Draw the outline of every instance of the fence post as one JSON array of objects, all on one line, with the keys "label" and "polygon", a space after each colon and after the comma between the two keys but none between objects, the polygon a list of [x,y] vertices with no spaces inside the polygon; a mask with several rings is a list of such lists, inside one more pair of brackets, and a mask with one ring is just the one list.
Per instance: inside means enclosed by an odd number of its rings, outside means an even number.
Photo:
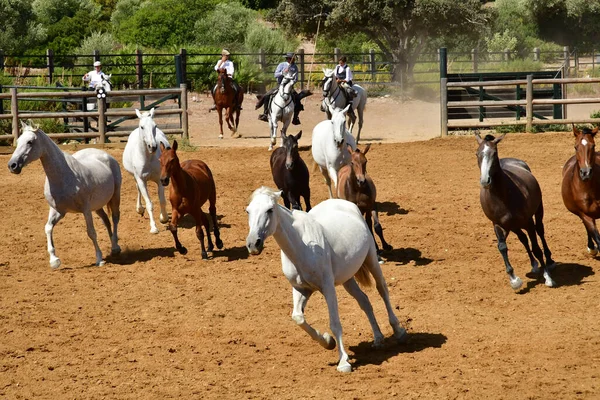
[{"label": "fence post", "polygon": [[175,55],[174,58],[176,76],[177,84],[181,84],[186,82],[183,80],[182,61],[181,56],[179,55]]},{"label": "fence post", "polygon": [[187,83],[187,50],[181,47],[180,52],[181,64],[182,82]]},{"label": "fence post", "polygon": [[136,50],[136,65],[137,85],[138,89],[143,89],[144,84],[143,81],[143,54],[141,50],[137,49]]},{"label": "fence post", "polygon": [[509,49],[505,49],[504,52],[504,61],[510,61],[510,51]]},{"label": "fence post", "polygon": [[477,73],[478,71],[478,52],[477,48],[473,48],[471,52],[472,64],[472,68],[474,73]]},{"label": "fence post", "polygon": [[526,94],[526,132],[532,132],[533,123],[532,125],[533,117],[533,75],[529,74],[527,75]]},{"label": "fence post", "polygon": [[537,48],[537,47],[533,49],[533,60],[539,62],[540,60],[540,48]]},{"label": "fence post", "polygon": [[438,57],[440,65],[440,78],[447,78],[447,48],[443,47],[443,48],[438,49]]},{"label": "fence post", "polygon": [[187,89],[187,85],[183,82],[180,86],[181,90],[180,99],[180,108],[182,109],[181,120],[182,127],[183,133],[183,139],[189,140],[188,121],[188,112]]},{"label": "fence post", "polygon": [[299,48],[301,49],[298,49],[297,53],[299,57],[299,67],[300,79],[300,87],[302,87],[305,81],[305,53],[304,48]]},{"label": "fence post", "polygon": [[4,50],[0,50],[0,71],[4,71],[5,65],[5,55]]},{"label": "fence post", "polygon": [[369,60],[371,72],[371,78],[374,83],[376,80],[376,71],[377,73],[376,61],[375,50],[370,48],[369,53]]},{"label": "fence post", "polygon": [[565,72],[566,70],[566,74],[565,78],[567,78],[569,75],[570,63],[569,46],[564,46],[563,48],[564,66],[566,67]]},{"label": "fence post", "polygon": [[94,61],[100,61],[100,51],[98,50],[94,50],[93,55]]},{"label": "fence post", "polygon": [[[263,76],[266,72],[266,58],[265,51],[262,47],[261,49],[260,47],[258,57],[258,61],[260,68],[260,69],[263,74]],[[259,89],[262,93],[266,93],[266,86],[264,76],[261,81]]]},{"label": "fence post", "polygon": [[16,146],[19,133],[19,124],[18,109],[17,88],[10,88],[11,98],[11,104],[12,124],[13,142],[13,146]]},{"label": "fence post", "polygon": [[106,102],[106,98],[97,98],[98,110],[99,115],[98,118],[98,126],[99,140],[100,144],[104,144],[106,140],[106,118],[105,114]]},{"label": "fence post", "polygon": [[54,53],[52,49],[47,49],[46,54],[47,59],[48,79],[49,84],[53,83],[54,63]]},{"label": "fence post", "polygon": [[338,64],[339,60],[339,59],[341,56],[341,51],[338,47],[334,48],[334,60],[335,64]]},{"label": "fence post", "polygon": [[447,88],[448,78],[446,77],[441,78],[440,87],[441,90],[440,95],[441,122],[441,137],[446,137],[448,134],[448,115],[447,98],[448,100],[447,93]]}]

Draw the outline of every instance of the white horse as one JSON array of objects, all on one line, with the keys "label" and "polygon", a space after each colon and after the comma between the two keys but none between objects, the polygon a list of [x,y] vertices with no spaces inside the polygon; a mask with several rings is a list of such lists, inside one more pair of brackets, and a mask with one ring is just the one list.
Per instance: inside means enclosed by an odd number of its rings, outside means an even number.
[{"label": "white horse", "polygon": [[[110,91],[112,87],[112,83],[110,81],[112,74],[107,75],[101,75],[101,82],[96,83],[92,89],[96,92],[96,96],[98,99],[105,98]],[[97,108],[97,102],[86,103],[87,111],[91,111]]]},{"label": "white horse", "polygon": [[[153,205],[148,192],[147,184],[149,180],[155,182],[158,187],[158,193],[160,205],[160,222],[167,223],[169,218],[166,209],[166,202],[163,185],[160,181],[160,163],[159,159],[161,151],[159,145],[161,143],[168,149],[170,145],[165,135],[157,126],[153,118],[155,109],[153,108],[148,112],[141,112],[137,109],[135,110],[139,120],[139,126],[129,135],[126,146],[123,153],[123,165],[126,170],[134,176],[138,193],[136,205],[136,211],[143,216],[145,208],[147,209],[150,222],[150,232],[155,234],[159,232],[154,220],[153,211]],[[141,197],[143,197],[146,207],[142,206]]]},{"label": "white horse", "polygon": [[[117,228],[120,217],[120,192],[122,179],[119,164],[114,158],[102,150],[90,148],[81,150],[71,155],[62,152],[58,146],[40,129],[29,124],[22,123],[22,135],[18,138],[16,148],[7,165],[12,173],[19,174],[23,167],[40,158],[46,177],[44,195],[50,207],[48,220],[45,227],[51,269],[59,268],[62,261],[56,256],[52,237],[54,226],[69,212],[83,213],[86,221],[87,233],[94,245],[96,256],[96,265],[104,265],[102,254],[97,242],[96,232],[94,228],[92,212],[96,213],[102,220],[108,231],[111,241],[112,254],[118,254],[121,250],[118,244]],[[112,216],[113,227],[112,231],[108,215],[103,209],[104,205]]]},{"label": "white horse", "polygon": [[[344,89],[340,86],[337,83],[333,69],[323,69],[324,76],[323,83],[323,94],[324,100],[327,99],[337,108],[344,108],[346,105],[346,97],[342,92]],[[352,107],[355,112],[355,116],[349,116],[350,119],[348,128],[351,134],[357,117],[358,117],[358,132],[356,136],[356,143],[358,143],[360,139],[360,135],[363,124],[363,117],[367,99],[367,93],[365,89],[355,83],[352,87],[356,92],[357,94],[353,100]],[[323,104],[322,110],[326,112],[329,119],[333,118],[327,106]]]},{"label": "white horse", "polygon": [[276,94],[274,95],[270,105],[269,124],[271,132],[271,136],[269,150],[272,150],[274,145],[276,144],[277,132],[277,125],[278,121],[281,121],[283,125],[281,130],[282,134],[285,134],[292,120],[295,106],[292,95],[293,87],[295,82],[296,74],[286,73],[283,77]]},{"label": "white horse", "polygon": [[[402,342],[406,337],[406,330],[401,327],[390,302],[386,283],[377,258],[375,243],[357,206],[350,202],[338,199],[330,199],[320,203],[307,213],[299,210],[291,211],[277,203],[282,193],[263,186],[254,192],[247,210],[250,228],[246,243],[249,253],[255,255],[261,253],[267,237],[273,235],[281,249],[282,271],[292,286],[293,300],[292,319],[317,342],[326,349],[334,349],[337,341],[339,354],[338,372],[350,372],[351,368],[342,340],[342,329],[339,317],[335,285],[342,284],[348,293],[355,298],[367,316],[374,334],[374,347],[382,347],[384,337],[378,325],[369,299],[356,282],[370,285],[370,274],[374,277],[377,289],[385,304],[387,310],[389,322],[393,329],[395,338]],[[330,327],[335,339],[326,332],[322,334],[307,323],[304,317],[304,311],[307,301],[315,291],[320,291],[325,298],[329,312]]]},{"label": "white horse", "polygon": [[[313,128],[311,150],[313,159],[318,166],[324,178],[329,191],[330,198],[334,198],[333,193],[337,191],[337,173],[341,167],[351,162],[351,156],[347,149],[347,145],[351,146],[354,151],[356,148],[356,144],[352,135],[347,131],[345,126],[346,116],[350,106],[348,105],[345,109],[341,110],[332,106],[326,99],[325,103],[332,115],[332,119],[322,121]],[[331,184],[333,180],[334,188],[332,189]]]}]

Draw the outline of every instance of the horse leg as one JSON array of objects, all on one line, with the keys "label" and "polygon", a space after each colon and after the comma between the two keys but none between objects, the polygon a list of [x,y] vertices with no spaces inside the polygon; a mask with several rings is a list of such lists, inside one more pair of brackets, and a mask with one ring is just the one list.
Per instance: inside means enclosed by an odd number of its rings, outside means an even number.
[{"label": "horse leg", "polygon": [[94,212],[100,217],[108,232],[110,238],[113,239],[113,234],[108,216],[104,210],[105,209],[100,208]]},{"label": "horse leg", "polygon": [[208,215],[201,211],[200,215],[202,219],[202,227],[203,225],[206,231],[207,243],[208,243],[207,247],[207,251],[212,253],[214,249],[214,245],[211,238],[210,233],[210,222],[207,216]]},{"label": "horse leg", "polygon": [[47,238],[47,249],[50,256],[50,265],[52,269],[56,269],[60,267],[61,263],[60,259],[55,255],[55,249],[53,241],[53,230],[55,225],[63,218],[65,214],[62,214],[55,209],[50,206],[49,214],[47,222],[45,226],[45,231]]},{"label": "horse leg", "polygon": [[95,248],[96,258],[96,266],[102,266],[106,263],[102,258],[102,253],[97,241],[97,235],[93,223],[93,218],[92,214],[90,210],[87,210],[83,212],[85,219],[88,237],[92,240]]},{"label": "horse leg", "polygon": [[361,103],[359,102],[356,111],[357,109],[358,117],[358,130],[356,138],[356,144],[358,145],[363,124],[363,116],[364,110],[362,106],[361,108]]},{"label": "horse leg", "polygon": [[366,314],[372,329],[374,336],[374,342],[373,347],[378,348],[383,347],[383,341],[384,337],[379,327],[370,302],[367,295],[362,291],[354,278],[351,278],[343,284],[343,285],[346,290],[358,303],[360,307]]},{"label": "horse leg", "polygon": [[[582,213],[579,215],[586,229],[588,236],[588,245],[587,249],[589,254],[595,256],[600,248],[600,236],[598,233],[595,221],[594,219]],[[590,242],[593,242],[594,247],[590,247]]]},{"label": "horse leg", "polygon": [[[213,197],[209,198],[209,213],[211,217],[213,224],[213,232],[215,239],[215,243],[218,249],[223,249],[223,243],[220,237],[220,232],[217,221],[216,202],[216,193]],[[208,233],[208,227],[207,230]],[[209,240],[210,243],[210,237]]]},{"label": "horse leg", "polygon": [[136,205],[136,212],[142,216],[144,215],[145,208],[141,201],[141,193],[136,179],[137,198]]},{"label": "horse leg", "polygon": [[159,179],[157,183],[158,188],[158,192],[160,207],[160,212],[159,219],[161,223],[167,223],[169,219],[169,217],[166,208],[166,200],[164,190],[164,186],[160,183]]},{"label": "horse leg", "polygon": [[392,250],[392,246],[385,241],[383,234],[383,230],[379,220],[378,213],[376,206],[374,208],[371,212],[374,222],[374,228],[382,243],[383,250],[386,251],[390,251]]},{"label": "horse leg", "polygon": [[[334,167],[335,166],[330,165],[327,169],[328,169],[328,173],[333,184],[333,188],[329,190],[334,190],[333,191],[333,193],[337,193],[337,187],[338,183],[337,178],[337,172]],[[332,194],[331,191],[330,192],[330,194]],[[333,195],[332,197],[329,198],[333,198]]]},{"label": "horse leg", "polygon": [[171,220],[168,226],[168,228],[171,232],[173,236],[177,250],[183,255],[187,254],[187,250],[180,242],[178,238],[177,231],[177,225],[179,217],[179,213],[177,209],[174,207],[172,207],[172,211]]},{"label": "horse leg", "polygon": [[207,260],[209,258],[208,257],[204,242],[204,233],[202,229],[202,225],[205,219],[207,218],[203,215],[205,214],[200,210],[200,214],[199,215],[195,215],[194,217],[196,221],[196,235],[200,243],[201,247],[201,256],[203,260]]},{"label": "horse leg", "polygon": [[323,282],[322,293],[325,298],[328,307],[329,315],[330,328],[337,342],[339,356],[339,360],[337,368],[338,372],[351,372],[351,366],[348,361],[348,355],[345,350],[342,339],[342,326],[339,318],[339,314],[336,291],[331,277],[330,282]]},{"label": "horse leg", "polygon": [[304,199],[306,210],[306,212],[309,212],[311,210],[310,195],[310,187],[306,188],[303,195],[302,196]]},{"label": "horse leg", "polygon": [[546,259],[546,264],[547,268],[553,268],[555,262],[553,261],[551,256],[552,254],[547,244],[545,237],[545,230],[543,220],[544,211],[542,201],[535,214],[535,228],[537,233],[541,240],[544,252]]},{"label": "horse leg", "polygon": [[289,194],[285,196],[283,196],[284,205],[287,209],[291,209],[291,204],[290,200],[291,196],[290,197]]},{"label": "horse leg", "polygon": [[217,106],[217,111],[219,118],[220,130],[219,139],[223,139],[223,123],[222,108],[219,106]]},{"label": "horse leg", "polygon": [[277,123],[277,120],[273,121],[271,117],[270,123],[271,133],[271,135],[269,149],[269,151],[273,150],[273,148],[276,144]]},{"label": "horse leg", "polygon": [[518,238],[525,248],[530,260],[531,268],[531,274],[538,275],[540,274],[539,264],[531,250],[527,236],[522,230],[516,230],[514,231]]},{"label": "horse leg", "polygon": [[311,338],[319,343],[323,347],[328,350],[333,350],[336,345],[336,340],[326,332],[322,334],[307,323],[304,317],[304,310],[307,302],[313,292],[306,289],[298,289],[294,287],[292,288],[293,296],[293,309],[292,318],[295,323],[311,336]]},{"label": "horse leg", "polygon": [[331,187],[331,179],[327,170],[320,166],[319,165],[319,169],[323,176],[328,189],[330,198],[333,198],[333,195]]},{"label": "horse leg", "polygon": [[544,261],[543,257],[543,253],[537,241],[535,224],[533,218],[531,218],[527,230],[528,234],[531,241],[532,250],[536,258],[539,260],[545,281],[545,285],[549,287],[555,287],[556,284],[551,277],[548,270],[547,266]]},{"label": "horse leg", "polygon": [[112,217],[113,226],[111,240],[111,255],[115,255],[120,253],[121,249],[118,243],[118,226],[120,219],[120,193],[121,188],[120,183],[115,184],[115,190],[113,196],[107,204],[107,208]]},{"label": "horse leg", "polygon": [[587,250],[589,254],[593,257],[595,257],[598,253],[598,249],[595,244],[592,236],[588,231],[587,235],[588,239]]},{"label": "horse leg", "polygon": [[136,177],[136,181],[138,188],[138,190],[141,194],[145,202],[149,217],[151,230],[150,228],[151,233],[155,234],[160,233],[155,223],[153,215],[153,205],[148,193],[147,184],[142,178]]},{"label": "horse leg", "polygon": [[389,299],[389,294],[386,282],[381,267],[378,262],[375,248],[371,247],[365,260],[365,264],[375,281],[377,290],[385,305],[388,316],[389,323],[393,329],[395,339],[400,343],[404,343],[407,339],[407,332],[400,324]]},{"label": "horse leg", "polygon": [[383,265],[384,261],[380,256],[381,251],[380,250],[374,235],[372,224],[371,212],[366,212],[364,216],[365,216],[365,220],[374,242],[378,260],[379,263]]},{"label": "horse leg", "polygon": [[498,249],[502,256],[505,264],[507,274],[509,275],[510,284],[513,290],[518,290],[522,285],[522,281],[519,277],[514,274],[514,270],[509,261],[508,256],[508,249],[506,243],[506,239],[508,232],[498,225],[494,224],[494,230],[497,237],[498,243]]}]

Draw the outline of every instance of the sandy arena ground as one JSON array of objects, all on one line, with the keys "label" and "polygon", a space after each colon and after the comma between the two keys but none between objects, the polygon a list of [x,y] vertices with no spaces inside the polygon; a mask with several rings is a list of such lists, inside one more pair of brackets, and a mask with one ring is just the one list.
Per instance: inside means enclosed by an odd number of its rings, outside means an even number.
[{"label": "sandy arena ground", "polygon": [[[324,350],[291,320],[291,287],[282,275],[278,245],[270,238],[262,255],[249,256],[244,246],[248,228],[244,210],[250,193],[261,185],[272,185],[269,163],[267,124],[257,120],[252,101],[246,101],[241,124],[242,139],[217,139],[216,115],[205,112],[209,102],[203,96],[193,107],[191,118],[192,142],[200,147],[180,153],[180,159],[203,158],[214,172],[219,194],[217,208],[225,249],[202,262],[191,219],[184,219],[179,238],[189,251],[185,257],[174,251],[172,236],[163,227],[158,235],[150,235],[148,219],[135,213],[135,186],[132,177],[124,173],[119,241],[124,251],[101,267],[93,266],[94,252],[81,215],[68,214],[55,229],[55,244],[63,265],[57,272],[49,269],[44,228],[48,210],[43,195],[44,174],[39,161],[25,168],[20,175],[11,175],[6,167],[0,168],[0,205],[4,211],[0,249],[0,396],[10,399],[193,399],[385,399],[389,398],[474,399],[545,399],[598,398],[600,394],[600,283],[595,275],[599,262],[585,255],[586,236],[582,223],[565,209],[560,195],[561,167],[574,151],[571,133],[511,134],[500,144],[500,155],[526,159],[539,181],[544,195],[546,237],[558,264],[553,275],[559,286],[551,289],[525,275],[530,269],[526,252],[513,234],[508,238],[509,257],[526,286],[520,295],[511,291],[491,225],[480,210],[475,140],[471,137],[423,140],[439,134],[439,115],[405,110],[400,102],[371,99],[365,116],[364,141],[374,143],[368,155],[370,173],[378,187],[381,220],[387,241],[394,246],[383,266],[395,312],[409,332],[409,343],[399,346],[392,339],[383,304],[374,288],[366,288],[387,341],[383,350],[372,350],[372,335],[366,316],[342,288],[338,293],[345,343],[354,371],[350,374],[337,373],[338,352]],[[307,303],[306,320],[321,331],[329,329],[327,311],[322,295],[317,294]],[[308,147],[311,127],[322,118],[313,103],[302,116],[304,134],[300,144]],[[313,205],[327,198],[326,187],[316,171],[311,176]],[[94,217],[101,247],[107,255],[111,244],[98,218]],[[107,150],[121,162],[122,149]],[[301,155],[310,164],[310,150],[302,150]],[[10,155],[0,155],[0,165],[6,165]],[[151,186],[152,197],[157,204],[156,188]],[[414,122],[401,120],[408,114]]]}]

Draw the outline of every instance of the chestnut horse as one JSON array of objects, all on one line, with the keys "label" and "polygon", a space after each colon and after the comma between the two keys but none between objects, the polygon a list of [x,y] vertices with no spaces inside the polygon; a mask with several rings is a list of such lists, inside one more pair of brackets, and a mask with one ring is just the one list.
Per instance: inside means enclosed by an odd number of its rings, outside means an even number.
[{"label": "chestnut horse", "polygon": [[[350,201],[356,204],[363,215],[374,239],[373,228],[373,220],[375,223],[375,231],[381,240],[383,249],[387,252],[393,248],[385,241],[382,228],[379,220],[376,202],[376,188],[374,182],[368,174],[366,169],[367,163],[366,154],[370,148],[370,144],[368,144],[362,153],[358,148],[354,152],[348,144],[347,149],[351,157],[351,163],[343,166],[338,172],[337,198],[344,199]],[[378,255],[380,251],[376,241],[375,240]]]},{"label": "chestnut horse", "polygon": [[[508,251],[506,243],[506,238],[511,231],[515,233],[525,248],[530,259],[533,274],[539,274],[538,259],[544,276],[546,286],[553,287],[555,283],[549,275],[548,268],[554,264],[544,235],[542,193],[539,185],[525,161],[513,158],[498,158],[497,144],[503,139],[505,135],[496,138],[489,134],[482,139],[477,133],[476,138],[479,145],[477,152],[478,165],[480,169],[480,200],[483,211],[493,224],[494,229],[498,242],[498,249],[503,257],[510,284],[514,290],[518,290],[522,285],[522,280],[516,276],[508,258]],[[536,234],[540,236],[544,250],[543,254],[538,244]],[[529,245],[527,235],[531,241],[531,249]],[[544,254],[547,260],[544,264]]]},{"label": "chestnut horse", "polygon": [[595,152],[595,143],[594,138],[598,131],[598,127],[594,129],[584,128],[582,132],[573,126],[573,133],[575,137],[575,155],[570,158],[563,167],[562,193],[563,201],[567,209],[581,219],[586,229],[588,242],[587,250],[592,256],[596,256],[600,247],[600,236],[597,229],[595,220],[600,217],[600,154]]},{"label": "chestnut horse", "polygon": [[298,146],[298,142],[302,135],[302,130],[296,135],[287,135],[282,130],[281,134],[282,140],[282,147],[277,148],[271,155],[270,162],[273,179],[279,190],[281,190],[285,206],[289,209],[291,204],[293,209],[302,210],[300,202],[300,196],[304,198],[307,213],[311,208],[310,199],[309,172],[305,163],[299,155]]},{"label": "chestnut horse", "polygon": [[240,111],[243,100],[244,91],[243,88],[238,86],[238,90],[237,97],[232,85],[233,80],[227,75],[226,69],[221,69],[217,72],[219,73],[216,88],[213,94],[214,100],[219,117],[220,131],[219,138],[223,139],[223,121],[222,110],[225,109],[225,119],[229,128],[233,137],[236,133],[239,125]]},{"label": "chestnut horse", "polygon": [[212,252],[214,247],[210,235],[210,225],[208,219],[201,208],[208,199],[209,203],[209,211],[213,226],[216,245],[220,250],[223,246],[217,224],[216,207],[216,189],[211,170],[202,160],[188,160],[180,163],[176,151],[178,146],[175,140],[171,149],[166,149],[161,141],[160,146],[161,151],[160,160],[161,168],[160,181],[165,188],[172,181],[169,192],[169,197],[172,208],[171,220],[168,227],[174,237],[176,248],[181,254],[186,254],[187,250],[179,241],[177,234],[177,224],[180,217],[189,214],[194,217],[196,224],[196,234],[201,246],[202,259],[207,259],[208,257],[204,243],[204,234],[202,230],[203,224],[207,232],[208,250]]}]

